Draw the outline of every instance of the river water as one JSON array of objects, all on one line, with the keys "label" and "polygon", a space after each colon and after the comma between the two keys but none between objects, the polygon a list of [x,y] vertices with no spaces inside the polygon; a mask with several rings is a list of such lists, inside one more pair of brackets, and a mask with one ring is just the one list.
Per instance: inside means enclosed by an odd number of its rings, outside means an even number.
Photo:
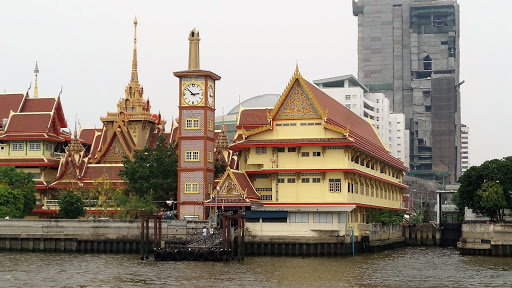
[{"label": "river water", "polygon": [[408,247],[372,254],[363,254],[356,257],[319,257],[315,258],[293,257],[248,257],[242,262],[157,262],[153,260],[140,261],[137,255],[46,253],[0,252],[0,287],[194,287],[512,287],[512,258],[501,258],[481,256],[460,256],[455,248],[440,248]]}]

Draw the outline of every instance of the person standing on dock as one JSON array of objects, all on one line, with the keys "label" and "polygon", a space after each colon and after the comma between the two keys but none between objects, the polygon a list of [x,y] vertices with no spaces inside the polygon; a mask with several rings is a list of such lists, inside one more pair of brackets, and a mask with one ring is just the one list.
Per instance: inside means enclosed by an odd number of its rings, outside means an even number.
[{"label": "person standing on dock", "polygon": [[206,246],[207,233],[207,229],[205,225],[203,228],[202,234],[202,238],[204,246]]}]

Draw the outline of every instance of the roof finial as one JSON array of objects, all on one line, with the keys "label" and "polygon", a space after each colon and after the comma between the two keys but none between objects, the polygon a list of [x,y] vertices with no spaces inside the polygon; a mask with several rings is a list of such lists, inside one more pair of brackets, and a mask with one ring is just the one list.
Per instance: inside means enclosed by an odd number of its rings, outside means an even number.
[{"label": "roof finial", "polygon": [[34,68],[35,77],[35,81],[34,94],[34,98],[38,98],[38,92],[37,79],[39,71],[37,62],[36,60],[35,70]]},{"label": "roof finial", "polygon": [[75,122],[74,135],[74,139],[77,139],[77,125],[78,127],[77,120],[78,122],[77,117],[77,112],[75,115]]},{"label": "roof finial", "polygon": [[295,73],[297,76],[300,72],[299,71],[298,62],[298,58],[296,61],[296,66]]},{"label": "roof finial", "polygon": [[134,46],[133,50],[132,69],[131,78],[130,83],[138,83],[137,61],[137,53],[136,42],[137,44],[136,31],[138,22],[136,17],[135,16],[134,23],[134,28],[135,26],[134,33]]},{"label": "roof finial", "polygon": [[199,70],[200,68],[199,47],[199,40],[200,42],[199,34],[199,30],[198,32],[195,28],[190,32],[189,37],[189,61],[188,70]]}]

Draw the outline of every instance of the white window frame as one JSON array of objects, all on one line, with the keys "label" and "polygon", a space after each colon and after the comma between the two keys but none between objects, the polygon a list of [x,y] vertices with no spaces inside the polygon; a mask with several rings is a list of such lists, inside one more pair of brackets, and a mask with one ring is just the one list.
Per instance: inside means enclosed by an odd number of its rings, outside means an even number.
[{"label": "white window frame", "polygon": [[313,215],[313,223],[333,223],[333,213],[323,212],[314,212]]},{"label": "white window frame", "polygon": [[214,128],[213,121],[212,120],[208,120],[208,130],[213,131],[213,126]]},{"label": "white window frame", "polygon": [[255,147],[255,153],[258,155],[267,154],[267,147]]},{"label": "white window frame", "polygon": [[41,151],[41,141],[29,141],[29,151]]},{"label": "white window frame", "polygon": [[312,156],[315,157],[320,157],[321,156],[321,152],[320,152],[314,151],[316,152],[312,152]]},{"label": "white window frame", "polygon": [[24,151],[25,148],[24,145],[25,144],[24,141],[12,141],[11,144],[11,150],[14,151]]},{"label": "white window frame", "polygon": [[209,151],[208,152],[208,162],[213,162],[213,152]]},{"label": "white window frame", "polygon": [[341,179],[337,178],[335,179],[329,179],[329,192],[341,192]]},{"label": "white window frame", "polygon": [[309,223],[309,213],[299,212],[289,212],[289,223]]}]

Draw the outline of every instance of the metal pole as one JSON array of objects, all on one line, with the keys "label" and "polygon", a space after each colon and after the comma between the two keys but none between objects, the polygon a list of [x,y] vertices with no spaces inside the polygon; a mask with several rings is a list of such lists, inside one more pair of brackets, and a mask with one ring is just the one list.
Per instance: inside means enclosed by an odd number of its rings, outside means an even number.
[{"label": "metal pole", "polygon": [[352,250],[352,255],[355,256],[355,250],[354,235],[354,229],[352,225],[351,230],[351,234]]},{"label": "metal pole", "polygon": [[144,218],[142,215],[140,219],[141,225],[141,238],[139,247],[140,251],[140,260],[144,260],[144,248],[145,246],[144,241],[145,237],[144,232],[145,227],[144,226]]}]

